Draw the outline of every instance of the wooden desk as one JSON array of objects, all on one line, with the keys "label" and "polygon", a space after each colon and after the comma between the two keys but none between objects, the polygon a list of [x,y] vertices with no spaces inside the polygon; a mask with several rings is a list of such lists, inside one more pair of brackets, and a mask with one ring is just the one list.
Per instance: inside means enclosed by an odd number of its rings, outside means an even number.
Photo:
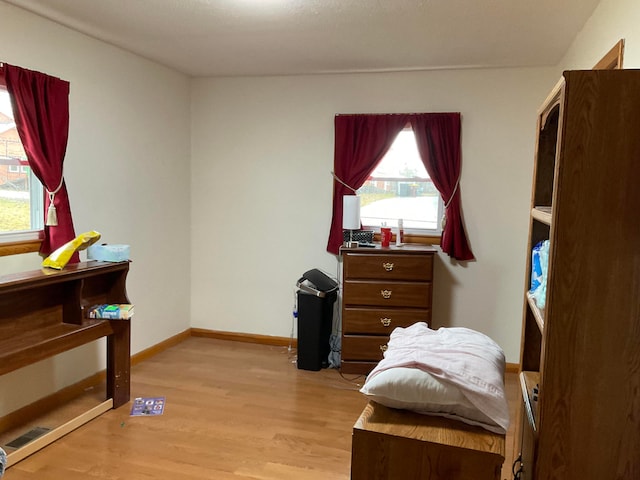
[{"label": "wooden desk", "polygon": [[[89,307],[97,304],[112,303],[130,303],[126,293],[126,278],[129,268],[129,262],[114,263],[91,261],[70,265],[61,271],[45,269],[0,276],[0,376],[7,373],[103,337],[107,337],[107,364],[106,383],[108,400],[100,411],[90,418],[86,417],[84,423],[109,408],[117,408],[130,400],[130,321],[124,320],[89,319],[87,314]],[[8,456],[15,463],[17,450]]]},{"label": "wooden desk", "polygon": [[386,480],[409,479],[438,480],[499,480],[505,453],[505,435],[498,434],[454,420],[388,408],[370,401],[353,428],[352,451],[352,480]]}]

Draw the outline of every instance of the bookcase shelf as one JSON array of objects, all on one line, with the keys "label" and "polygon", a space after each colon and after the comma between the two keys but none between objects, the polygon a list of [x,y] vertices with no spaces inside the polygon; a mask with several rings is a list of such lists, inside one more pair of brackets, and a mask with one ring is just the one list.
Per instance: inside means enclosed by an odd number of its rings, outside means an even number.
[{"label": "bookcase shelf", "polygon": [[552,222],[552,206],[536,206],[531,210],[531,214],[533,218],[545,224],[550,226]]},{"label": "bookcase shelf", "polygon": [[537,395],[537,391],[535,389],[539,388],[540,375],[539,372],[524,371],[519,374],[523,402],[524,400],[524,408],[527,419],[534,433],[537,431],[536,425],[537,411],[537,399],[533,396]]},{"label": "bookcase shelf", "polygon": [[538,307],[536,302],[531,293],[527,292],[526,296],[528,307],[531,311],[535,319],[540,332],[544,332],[544,310],[542,310]]}]

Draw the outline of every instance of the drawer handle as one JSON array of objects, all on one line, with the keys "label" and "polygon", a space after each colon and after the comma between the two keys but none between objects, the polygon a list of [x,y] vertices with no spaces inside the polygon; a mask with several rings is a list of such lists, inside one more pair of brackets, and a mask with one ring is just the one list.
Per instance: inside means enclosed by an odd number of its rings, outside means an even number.
[{"label": "drawer handle", "polygon": [[392,291],[390,290],[381,290],[381,295],[384,299],[388,299],[391,297],[392,293]]},{"label": "drawer handle", "polygon": [[384,344],[385,345],[380,345],[380,349],[383,353],[387,351],[388,347],[388,345]]},{"label": "drawer handle", "polygon": [[394,263],[386,262],[382,264],[383,267],[387,272],[391,272],[392,271],[394,267]]},{"label": "drawer handle", "polygon": [[391,323],[391,319],[389,318],[381,318],[380,320],[383,326],[385,327],[389,327]]},{"label": "drawer handle", "polygon": [[522,453],[520,453],[518,457],[514,462],[512,466],[512,471],[514,480],[518,480],[522,478],[521,477],[523,470],[524,464],[523,466],[522,459]]}]

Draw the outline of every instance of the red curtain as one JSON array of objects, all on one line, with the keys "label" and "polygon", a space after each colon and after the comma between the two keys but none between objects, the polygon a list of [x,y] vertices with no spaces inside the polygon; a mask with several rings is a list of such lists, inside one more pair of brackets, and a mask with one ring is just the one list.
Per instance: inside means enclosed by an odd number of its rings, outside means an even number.
[{"label": "red curtain", "polygon": [[[57,211],[58,226],[44,226],[44,238],[40,251],[41,255],[47,255],[62,245],[73,239],[75,235],[66,186],[62,178],[63,172],[63,164],[67,145],[69,122],[69,82],[37,72],[5,64],[0,70],[11,99],[17,129],[26,152],[30,167],[49,193],[53,192],[60,187],[54,198],[54,204]],[[69,262],[76,263],[80,260],[77,251]],[[50,201],[47,194],[45,201],[45,218]]]},{"label": "red curtain", "polygon": [[427,171],[435,186],[441,195],[445,206],[445,225],[442,232],[441,243],[441,249],[451,257],[460,260],[473,260],[474,256],[468,244],[462,219],[459,181],[461,170],[461,119],[459,113],[433,113],[411,115],[410,121],[414,131],[419,152]]},{"label": "red curtain", "polygon": [[[343,208],[343,196],[355,194],[349,187],[357,190],[361,187],[387,151],[408,120],[406,115],[336,115],[335,120],[335,135],[334,174],[338,178],[334,179],[333,206],[333,214],[327,247],[327,251],[337,255],[343,242],[342,226]],[[336,179],[345,183],[348,187]]]}]

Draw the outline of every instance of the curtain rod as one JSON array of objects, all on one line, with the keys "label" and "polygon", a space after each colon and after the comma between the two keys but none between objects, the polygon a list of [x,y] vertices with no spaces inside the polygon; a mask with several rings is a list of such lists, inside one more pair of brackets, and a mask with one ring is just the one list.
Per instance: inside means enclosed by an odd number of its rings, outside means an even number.
[{"label": "curtain rod", "polygon": [[447,112],[422,112],[400,113],[342,113],[338,113],[334,116],[372,116],[376,115],[381,116],[394,116],[417,115],[424,115],[429,114],[427,115],[440,114],[446,114],[461,113],[457,112],[445,111]]},{"label": "curtain rod", "polygon": [[417,114],[415,113],[351,113],[353,114],[347,113],[343,113],[341,114],[339,113],[335,115],[338,116],[363,116],[378,115],[391,116],[406,115]]}]

